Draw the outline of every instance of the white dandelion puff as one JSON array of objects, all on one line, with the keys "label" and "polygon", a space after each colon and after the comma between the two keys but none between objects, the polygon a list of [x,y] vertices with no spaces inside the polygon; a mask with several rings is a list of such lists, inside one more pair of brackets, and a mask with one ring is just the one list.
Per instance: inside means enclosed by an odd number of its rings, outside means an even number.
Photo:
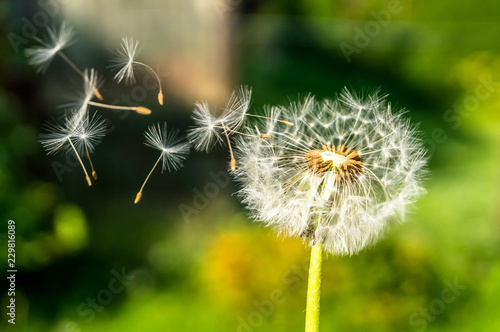
[{"label": "white dandelion puff", "polygon": [[[279,108],[281,117],[295,124],[295,126],[277,127],[278,119],[268,118],[256,127],[249,125],[244,128],[250,135],[239,137],[235,145],[236,155],[241,165],[235,173],[235,177],[241,184],[240,196],[254,218],[276,229],[279,233],[303,238],[313,245],[319,241],[327,252],[337,255],[353,255],[366,247],[375,244],[383,235],[394,220],[402,221],[408,205],[424,192],[421,181],[426,172],[427,160],[422,142],[418,137],[416,127],[403,118],[401,113],[394,114],[385,99],[374,94],[363,100],[354,96],[345,89],[336,101],[328,100],[320,102],[309,96],[299,103],[293,103],[287,108]],[[265,140],[257,138],[260,131],[268,132],[270,137]]]},{"label": "white dandelion puff", "polygon": [[47,27],[47,33],[48,37],[44,40],[37,37],[33,38],[41,44],[39,45],[25,50],[25,53],[28,58],[28,63],[33,66],[36,67],[38,72],[43,72],[45,71],[56,54],[60,53],[60,51],[73,43],[75,34],[73,28],[63,21],[59,29],[52,27]]},{"label": "white dandelion puff", "polygon": [[141,52],[138,41],[136,41],[132,38],[125,37],[116,53],[116,57],[110,60],[113,63],[109,67],[114,70],[118,70],[114,77],[118,84],[123,80],[125,80],[125,84],[133,84],[136,82],[134,69],[138,66],[145,68],[153,74],[157,80],[159,88],[158,99],[159,104],[163,106],[163,96],[161,84],[161,81],[157,73],[149,66],[144,63],[135,60]]},{"label": "white dandelion puff", "polygon": [[180,168],[189,153],[190,149],[189,143],[184,140],[184,138],[178,136],[179,132],[178,130],[168,130],[166,122],[161,127],[159,123],[148,127],[145,133],[145,144],[161,152],[160,156],[147,176],[136,196],[134,203],[138,203],[141,198],[144,187],[152,173],[161,160],[162,162],[162,173],[166,168],[169,172],[174,171]]}]

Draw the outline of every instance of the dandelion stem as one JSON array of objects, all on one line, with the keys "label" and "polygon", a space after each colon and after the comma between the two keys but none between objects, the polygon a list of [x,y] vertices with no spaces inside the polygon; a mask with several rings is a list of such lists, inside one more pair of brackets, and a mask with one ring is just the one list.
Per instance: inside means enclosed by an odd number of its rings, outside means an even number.
[{"label": "dandelion stem", "polygon": [[91,101],[89,101],[88,104],[91,105],[105,108],[109,109],[124,110],[131,110],[144,115],[148,115],[152,112],[148,108],[140,106],[121,106],[105,104]]},{"label": "dandelion stem", "polygon": [[316,238],[316,243],[312,246],[311,251],[308,283],[306,309],[306,319],[305,332],[319,332],[320,297],[321,278],[322,256],[322,245],[320,240]]},{"label": "dandelion stem", "polygon": [[144,188],[145,185],[149,179],[152,173],[162,158],[163,156],[163,151],[162,153],[147,176],[143,184],[140,189],[140,190],[137,194],[135,199],[134,204],[137,204],[140,200],[142,196],[142,192]]},{"label": "dandelion stem", "polygon": [[[87,76],[68,58],[65,54],[60,51],[57,51],[57,54],[74,70],[88,82],[89,82],[89,80]],[[94,93],[99,100],[103,100],[103,98],[102,96],[96,87],[95,86],[93,87]]]},{"label": "dandelion stem", "polygon": [[78,159],[82,167],[85,174],[88,185],[91,186],[92,184],[90,178],[82,161],[74,145],[69,137],[67,138]]},{"label": "dandelion stem", "polygon": [[157,79],[159,88],[158,99],[160,105],[163,105],[163,96],[161,84],[161,81],[157,73],[149,66],[141,62],[133,61],[133,63],[144,66],[147,69],[151,72],[153,73],[153,74],[156,78]]},{"label": "dandelion stem", "polygon": [[232,171],[234,172],[236,169],[236,162],[233,154],[232,147],[230,141],[229,136],[227,132],[227,128],[224,124],[222,120],[221,123],[223,126],[225,135],[227,139],[229,149],[231,157],[230,166]]},{"label": "dandelion stem", "polygon": [[91,159],[90,156],[89,150],[87,145],[86,141],[84,141],[85,151],[86,149],[86,154],[90,164],[92,171],[92,175],[95,181],[96,179],[97,181],[97,174],[95,170]]}]

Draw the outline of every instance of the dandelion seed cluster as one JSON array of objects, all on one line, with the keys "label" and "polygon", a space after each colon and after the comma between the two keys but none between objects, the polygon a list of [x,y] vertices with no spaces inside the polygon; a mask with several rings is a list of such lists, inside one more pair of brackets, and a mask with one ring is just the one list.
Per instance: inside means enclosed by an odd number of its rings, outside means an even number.
[{"label": "dandelion seed cluster", "polygon": [[[393,221],[403,221],[408,205],[424,192],[421,182],[426,173],[427,158],[416,128],[403,116],[403,112],[392,112],[390,103],[376,93],[362,99],[345,89],[336,100],[317,101],[314,97],[308,96],[301,102],[295,102],[286,107],[271,107],[267,109],[267,117],[256,124],[246,124],[244,128],[247,135],[239,137],[234,146],[238,167],[233,177],[241,184],[239,195],[255,218],[274,228],[281,234],[303,238],[311,244],[321,240],[326,251],[335,255],[352,255],[377,242]],[[286,127],[280,119],[296,124]],[[263,133],[269,138],[261,139]]]},{"label": "dandelion seed cluster", "polygon": [[[99,90],[102,84],[102,80],[94,69],[81,70],[61,51],[74,42],[74,29],[63,21],[59,29],[52,27],[47,27],[48,38],[42,39],[35,36],[32,37],[39,45],[26,49],[25,53],[28,58],[28,62],[40,72],[45,71],[55,56],[59,55],[83,80],[83,89],[73,98],[73,102],[64,106],[71,107],[63,115],[56,120],[50,121],[45,125],[46,132],[40,134],[40,142],[49,155],[59,152],[74,153],[78,160],[84,173],[87,182],[90,187],[92,182],[86,168],[85,164],[80,155],[86,155],[94,180],[98,178],[90,156],[107,132],[106,122],[94,112],[91,117],[90,113],[90,107],[105,109],[133,111],[142,115],[150,114],[151,110],[142,106],[127,106],[113,105],[93,101],[93,98],[104,99]],[[141,196],[144,186],[155,167],[162,160],[162,170],[176,170],[181,167],[182,163],[189,151],[189,145],[177,137],[178,131],[168,131],[165,123],[162,129],[159,125],[149,127],[146,133],[146,144],[161,151],[161,155],[146,179],[135,201],[137,203]],[[158,84],[158,103],[163,106],[163,96],[160,78],[150,66],[135,60],[139,53],[139,43],[132,38],[123,38],[121,48],[116,52],[117,57],[111,60],[111,68],[119,70],[114,78],[118,83],[124,79],[126,83],[135,83],[134,66],[141,66],[147,69],[156,77]]]},{"label": "dandelion seed cluster", "polygon": [[[167,131],[167,124],[148,127],[146,134],[146,144],[161,152],[136,197],[136,204],[142,195],[142,190],[156,166],[162,161],[162,170],[176,170],[181,167],[192,145],[196,150],[208,152],[215,144],[227,145],[230,155],[230,168],[242,188],[238,193],[255,218],[277,229],[279,233],[301,237],[313,243],[320,240],[328,252],[340,255],[356,253],[379,240],[393,220],[403,220],[407,206],[424,192],[420,182],[426,171],[426,156],[415,127],[403,118],[403,112],[393,113],[387,100],[376,93],[363,99],[345,90],[334,100],[317,101],[311,96],[285,107],[281,106],[267,107],[263,116],[249,113],[252,90],[244,85],[233,92],[225,108],[218,113],[206,103],[197,103],[192,117],[194,125],[187,133],[189,143],[177,138],[178,131]],[[74,30],[64,22],[59,29],[48,27],[46,40],[34,37],[39,45],[26,50],[29,61],[39,71],[44,71],[55,55],[59,56],[83,78],[83,90],[72,104],[72,110],[59,121],[48,124],[39,139],[48,153],[73,151],[79,160],[89,185],[91,181],[79,154],[85,154],[91,166],[93,178],[98,179],[89,155],[106,133],[106,126],[101,117],[89,115],[89,107],[133,111],[146,116],[152,111],[142,106],[119,106],[92,101],[96,97],[102,101],[103,97],[99,91],[102,81],[93,69],[82,71],[60,51],[73,43]],[[140,52],[139,43],[132,38],[125,37],[110,67],[118,71],[113,78],[118,82],[135,83],[135,68],[140,67],[152,73],[158,81],[158,103],[163,106],[163,93],[159,76],[150,66],[136,60]]]}]

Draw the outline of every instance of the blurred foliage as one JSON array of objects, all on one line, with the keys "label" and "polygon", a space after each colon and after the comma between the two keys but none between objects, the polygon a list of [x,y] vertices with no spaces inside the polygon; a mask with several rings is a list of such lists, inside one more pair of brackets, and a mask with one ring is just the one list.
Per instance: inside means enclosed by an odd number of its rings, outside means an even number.
[{"label": "blurred foliage", "polygon": [[[426,184],[428,194],[417,203],[406,224],[393,226],[386,240],[354,257],[328,257],[323,266],[321,328],[325,331],[495,331],[500,328],[497,312],[500,295],[499,209],[500,167],[500,103],[499,2],[422,2],[401,0],[402,10],[348,62],[339,46],[343,42],[354,44],[357,27],[362,29],[390,5],[385,1],[280,0],[276,1],[244,1],[234,9],[240,13],[227,20],[234,28],[231,45],[235,55],[235,82],[253,86],[255,110],[310,92],[320,98],[333,97],[344,85],[362,92],[380,88],[397,107],[410,109],[408,116],[419,124],[431,155],[431,174]],[[221,186],[219,194],[187,221],[178,208],[179,203],[190,204],[212,179],[208,174],[224,170],[225,153],[208,156],[194,153],[184,169],[172,176],[154,174],[148,191],[139,206],[131,204],[139,180],[154,157],[142,148],[141,135],[144,122],[110,116],[116,128],[98,152],[95,162],[100,168],[100,181],[90,192],[77,171],[65,175],[59,183],[52,168],[54,162],[66,163],[65,157],[45,157],[36,137],[67,81],[54,79],[60,71],[56,61],[44,77],[32,73],[21,53],[11,54],[11,47],[4,39],[1,43],[0,138],[0,214],[3,220],[16,219],[18,282],[16,331],[303,331],[308,252],[299,240],[277,238],[272,231],[248,220],[232,193],[236,190],[232,185]],[[19,31],[19,20],[28,9],[13,1],[0,5],[6,24],[1,31]],[[98,39],[84,38],[88,63],[100,59],[96,65],[104,68],[108,45],[100,45]],[[191,106],[172,103],[169,118],[185,125]],[[443,293],[456,283],[462,287],[448,303],[443,300]],[[0,231],[0,249],[5,252],[6,228]],[[119,287],[110,282],[123,272]],[[14,330],[2,320],[1,331]],[[7,296],[1,292],[0,304],[5,307]],[[6,271],[6,260],[0,260],[0,270]],[[92,307],[88,301],[96,298],[98,307]]]}]

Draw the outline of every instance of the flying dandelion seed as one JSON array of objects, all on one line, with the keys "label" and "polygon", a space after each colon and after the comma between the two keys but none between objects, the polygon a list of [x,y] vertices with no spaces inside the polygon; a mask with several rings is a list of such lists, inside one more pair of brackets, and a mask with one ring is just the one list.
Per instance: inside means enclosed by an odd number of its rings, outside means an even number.
[{"label": "flying dandelion seed", "polygon": [[63,21],[59,29],[52,27],[47,27],[47,33],[48,37],[44,40],[37,37],[33,37],[40,45],[25,50],[25,54],[29,58],[28,63],[33,66],[36,67],[38,72],[45,72],[55,55],[59,53],[60,51],[74,43],[74,36],[75,34],[73,28]]},{"label": "flying dandelion seed", "polygon": [[77,95],[74,102],[68,105],[63,106],[75,106],[79,109],[78,114],[83,118],[87,111],[89,106],[94,106],[100,108],[116,110],[120,110],[133,111],[139,114],[143,115],[147,115],[151,114],[151,110],[145,107],[141,106],[130,106],[112,105],[104,103],[92,101],[95,95],[95,87],[101,86],[102,82],[97,72],[93,69],[88,70],[84,69],[84,75],[83,90]]},{"label": "flying dandelion seed", "polygon": [[85,153],[90,164],[92,173],[92,177],[97,181],[97,173],[94,168],[90,155],[94,150],[97,145],[101,142],[107,131],[107,126],[105,121],[98,115],[94,114],[94,115],[91,119],[88,115],[84,116],[76,127],[73,136],[75,139],[75,146],[77,150],[81,154]]},{"label": "flying dandelion seed", "polygon": [[147,176],[136,196],[134,203],[137,204],[141,198],[143,189],[157,165],[162,161],[162,173],[166,168],[169,172],[179,169],[182,165],[190,150],[190,145],[182,138],[178,136],[179,130],[168,131],[166,122],[161,127],[159,123],[157,125],[149,126],[145,133],[145,144],[148,146],[160,151],[161,153],[153,167]]},{"label": "flying dandelion seed", "polygon": [[230,138],[233,134],[237,133],[243,122],[250,106],[251,94],[251,89],[245,86],[243,86],[232,93],[226,107],[219,116],[215,115],[213,111],[207,103],[197,103],[192,118],[195,124],[193,128],[189,130],[188,135],[189,140],[196,150],[208,152],[216,143],[222,144],[226,140],[231,157],[231,168],[234,172],[236,165],[236,161],[233,154]]},{"label": "flying dandelion seed", "polygon": [[308,283],[306,307],[306,332],[319,331],[319,319],[322,251],[336,255],[351,255],[378,242],[394,220],[403,221],[408,205],[424,192],[421,181],[426,172],[427,161],[422,142],[418,137],[416,128],[402,117],[403,113],[392,113],[390,104],[376,93],[365,99],[358,98],[345,89],[336,101],[326,100],[318,103],[313,97],[308,97],[301,103],[292,103],[289,108],[280,108],[282,117],[297,125],[284,127],[272,116],[259,124],[269,137],[260,140],[261,130],[250,126],[244,129],[251,135],[240,136],[235,146],[236,153],[241,165],[233,175],[241,185],[240,196],[254,218],[276,229],[278,233],[301,238],[312,247]]},{"label": "flying dandelion seed", "polygon": [[139,43],[132,38],[126,37],[122,39],[121,47],[117,50],[115,58],[110,61],[114,63],[108,67],[119,71],[115,74],[114,79],[119,83],[124,79],[126,84],[134,84],[136,80],[134,71],[137,66],[143,67],[152,73],[157,80],[159,88],[158,99],[159,104],[163,106],[163,96],[161,84],[161,81],[157,73],[149,66],[136,60],[137,57],[140,53]]},{"label": "flying dandelion seed", "polygon": [[[59,29],[47,27],[47,32],[48,38],[44,40],[37,37],[33,37],[40,45],[25,50],[25,53],[28,58],[28,63],[38,69],[37,72],[45,72],[48,67],[55,56],[58,55],[77,73],[84,78],[87,78],[85,74],[61,51],[75,42],[74,37],[75,33],[72,27],[65,22],[63,22]],[[98,89],[97,85],[92,86],[93,92],[98,99],[103,100],[103,98]],[[92,81],[86,81],[89,83]]]},{"label": "flying dandelion seed", "polygon": [[[106,133],[106,127],[104,122],[98,116],[88,120],[88,116],[82,118],[76,112],[71,115],[66,116],[60,121],[50,121],[45,124],[46,133],[40,134],[39,140],[42,145],[48,154],[54,154],[59,152],[64,153],[74,152],[85,174],[86,181],[90,187],[92,184],[90,178],[80,156],[81,153],[86,153],[91,164],[90,154]],[[94,179],[98,178],[92,165]]]},{"label": "flying dandelion seed", "polygon": [[63,107],[74,108],[78,109],[77,113],[81,119],[76,122],[80,122],[87,114],[89,104],[95,96],[95,91],[102,85],[103,81],[99,75],[98,75],[97,71],[92,68],[89,70],[85,69],[83,73],[84,80],[83,81],[83,89],[78,91],[74,97],[72,102],[61,106]]}]

